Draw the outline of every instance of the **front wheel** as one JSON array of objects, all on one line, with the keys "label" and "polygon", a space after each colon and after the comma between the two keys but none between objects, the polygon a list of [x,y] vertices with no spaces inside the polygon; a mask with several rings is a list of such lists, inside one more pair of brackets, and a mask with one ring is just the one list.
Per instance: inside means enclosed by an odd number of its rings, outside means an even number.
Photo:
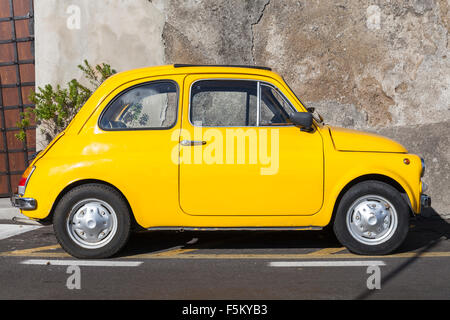
[{"label": "front wheel", "polygon": [[391,253],[401,245],[406,238],[409,228],[409,208],[402,196],[396,189],[385,183],[377,181],[365,181],[352,187],[345,193],[340,202],[337,210],[333,228],[336,236],[341,243],[354,253],[368,255],[378,255]]},{"label": "front wheel", "polygon": [[128,239],[130,231],[130,213],[127,205],[122,195],[111,187],[100,184],[87,184],[75,188],[68,192],[61,200],[58,204],[55,210],[53,220],[54,231],[57,239],[64,250],[73,256],[79,258],[106,258],[115,254],[124,246]]}]

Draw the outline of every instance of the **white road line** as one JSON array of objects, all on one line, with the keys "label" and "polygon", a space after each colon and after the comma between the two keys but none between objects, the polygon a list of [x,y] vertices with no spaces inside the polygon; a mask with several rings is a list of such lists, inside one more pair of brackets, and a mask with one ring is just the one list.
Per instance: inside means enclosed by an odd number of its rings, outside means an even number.
[{"label": "white road line", "polygon": [[34,265],[46,265],[69,266],[73,265],[80,266],[95,266],[116,267],[136,267],[144,263],[140,261],[108,261],[74,260],[55,260],[33,259],[29,260],[25,260],[21,262],[21,264]]},{"label": "white road line", "polygon": [[23,225],[7,224],[0,224],[0,240],[2,240],[19,234],[34,230],[42,227],[40,226]]},{"label": "white road line", "polygon": [[270,262],[269,265],[271,267],[348,267],[367,266],[365,267],[372,266],[385,266],[384,261],[291,261],[287,262]]}]

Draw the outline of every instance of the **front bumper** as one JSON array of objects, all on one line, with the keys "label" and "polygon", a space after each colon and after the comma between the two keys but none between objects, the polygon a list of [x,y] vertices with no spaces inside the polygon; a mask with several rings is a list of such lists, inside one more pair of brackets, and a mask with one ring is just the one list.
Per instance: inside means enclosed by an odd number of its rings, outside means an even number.
[{"label": "front bumper", "polygon": [[22,210],[32,210],[36,209],[37,205],[37,203],[35,199],[31,198],[23,198],[16,194],[10,197],[12,206],[18,208]]},{"label": "front bumper", "polygon": [[421,209],[431,207],[431,197],[425,194],[421,194],[420,198],[421,208]]}]

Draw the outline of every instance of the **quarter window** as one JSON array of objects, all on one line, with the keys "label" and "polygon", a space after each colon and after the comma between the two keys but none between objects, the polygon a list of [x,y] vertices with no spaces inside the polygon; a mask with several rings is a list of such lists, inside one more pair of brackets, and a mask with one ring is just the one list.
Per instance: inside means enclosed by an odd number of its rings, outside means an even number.
[{"label": "quarter window", "polygon": [[285,99],[279,92],[278,90],[273,87],[267,85],[261,84],[261,95],[260,118],[260,125],[264,126],[277,125],[284,125],[291,124],[289,117],[293,110],[289,103]]},{"label": "quarter window", "polygon": [[170,128],[176,123],[177,113],[177,88],[176,84],[170,81],[157,81],[134,87],[123,92],[116,97],[110,104],[102,116],[100,122],[100,128],[108,130],[133,129],[141,129]]}]

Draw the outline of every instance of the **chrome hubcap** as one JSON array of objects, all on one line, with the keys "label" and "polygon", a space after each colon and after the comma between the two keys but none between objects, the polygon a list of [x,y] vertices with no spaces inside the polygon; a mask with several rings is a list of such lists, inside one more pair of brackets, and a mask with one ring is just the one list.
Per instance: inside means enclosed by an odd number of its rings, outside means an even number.
[{"label": "chrome hubcap", "polygon": [[117,229],[117,217],[112,207],[104,201],[96,199],[87,199],[79,202],[73,207],[67,221],[67,227],[69,235],[77,244],[85,248],[98,248],[107,244],[113,237]]},{"label": "chrome hubcap", "polygon": [[376,245],[384,242],[391,238],[397,227],[397,212],[391,203],[386,199],[377,195],[368,195],[360,198],[353,203],[347,213],[347,227],[351,235],[360,242],[370,245]]}]

